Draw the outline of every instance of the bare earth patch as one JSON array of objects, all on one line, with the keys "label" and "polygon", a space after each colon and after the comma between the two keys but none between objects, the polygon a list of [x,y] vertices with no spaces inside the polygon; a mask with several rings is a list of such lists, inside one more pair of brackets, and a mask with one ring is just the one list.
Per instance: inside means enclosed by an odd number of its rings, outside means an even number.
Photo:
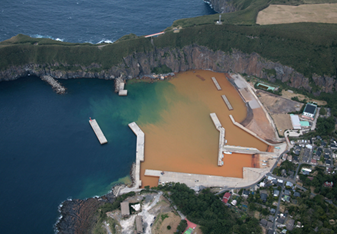
[{"label": "bare earth patch", "polygon": [[337,23],[337,4],[307,4],[303,5],[296,6],[282,5],[271,5],[265,9],[259,12],[257,18],[256,23],[261,25],[276,24],[296,23],[301,22],[306,22],[329,23]]},{"label": "bare earth patch", "polygon": [[278,130],[279,135],[283,137],[284,130],[293,128],[292,127],[291,120],[289,114],[287,113],[291,112],[295,112],[300,110],[303,105],[304,104],[289,99],[272,94],[264,91],[258,90],[257,89],[257,94],[260,100],[266,108],[269,113],[271,116]]},{"label": "bare earth patch", "polygon": [[284,90],[282,90],[282,97],[289,99],[291,99],[293,97],[298,97],[299,100],[302,101],[305,99],[310,102],[315,102],[319,105],[322,106],[327,105],[327,102],[325,101],[313,99],[307,97],[307,96],[300,94],[298,94]]},{"label": "bare earth patch", "polygon": [[[158,222],[156,222],[155,227],[152,229],[154,234],[162,234],[166,233],[168,234],[172,234],[176,231],[179,224],[181,220],[180,216],[177,215],[172,212],[168,212],[170,213],[165,213],[169,216],[163,220],[159,220],[161,219],[161,215],[157,216]],[[171,228],[169,231],[167,228],[169,225]]]}]

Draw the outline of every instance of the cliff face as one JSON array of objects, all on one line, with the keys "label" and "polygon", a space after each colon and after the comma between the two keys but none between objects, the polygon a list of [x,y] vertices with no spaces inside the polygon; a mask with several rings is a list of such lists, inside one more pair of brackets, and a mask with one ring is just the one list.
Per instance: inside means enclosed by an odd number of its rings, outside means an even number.
[{"label": "cliff face", "polygon": [[[302,88],[309,92],[313,91],[309,84],[309,79],[296,71],[292,68],[276,62],[269,61],[263,58],[256,53],[246,54],[233,49],[231,53],[227,53],[220,51],[212,51],[206,47],[195,45],[191,45],[181,48],[156,48],[152,51],[132,54],[124,58],[123,62],[107,70],[102,69],[99,64],[93,64],[89,67],[78,65],[69,66],[68,64],[61,64],[62,70],[59,69],[60,63],[50,64],[29,64],[22,66],[12,67],[6,70],[0,72],[0,80],[10,80],[25,76],[29,74],[40,76],[45,75],[49,75],[55,78],[65,79],[72,78],[90,78],[113,79],[121,75],[125,78],[141,77],[151,73],[152,69],[159,66],[164,65],[172,69],[173,72],[179,72],[194,69],[209,69],[218,72],[223,72],[244,73],[268,80],[272,82],[280,81],[294,88],[300,89]],[[313,80],[314,84],[318,86],[319,91],[314,94],[318,95],[321,91],[330,93],[337,89],[337,81],[331,77],[314,75]],[[96,72],[93,72],[93,67]],[[269,72],[274,70],[276,72]]]},{"label": "cliff face", "polygon": [[203,0],[207,3],[208,3],[213,10],[219,13],[226,13],[233,12],[237,10],[235,7],[230,4],[229,5],[230,0]]}]

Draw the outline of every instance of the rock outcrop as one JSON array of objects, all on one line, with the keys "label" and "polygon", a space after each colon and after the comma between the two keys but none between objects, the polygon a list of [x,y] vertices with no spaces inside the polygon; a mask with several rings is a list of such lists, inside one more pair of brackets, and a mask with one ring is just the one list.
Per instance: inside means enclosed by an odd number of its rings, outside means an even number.
[{"label": "rock outcrop", "polygon": [[95,224],[95,213],[100,206],[108,202],[110,203],[116,200],[112,193],[107,194],[101,197],[90,198],[83,200],[79,199],[67,200],[63,202],[59,208],[59,213],[60,211],[61,216],[59,220],[55,225],[55,232],[65,234],[75,234],[90,233],[90,228],[91,230],[93,224]]},{"label": "rock outcrop", "polygon": [[[206,47],[193,44],[180,48],[172,48],[168,47],[162,48],[155,48],[151,51],[135,53],[129,55],[123,58],[124,61],[106,70],[103,69],[100,64],[93,64],[87,67],[80,65],[58,64],[60,63],[48,64],[28,64],[21,66],[11,67],[6,70],[0,71],[0,80],[11,80],[27,76],[28,74],[38,76],[49,75],[55,78],[61,79],[76,78],[89,78],[112,79],[121,76],[125,79],[149,75],[154,68],[165,65],[170,68],[173,72],[180,72],[195,69],[207,69],[219,72],[243,73],[265,79],[274,82],[279,81],[297,89],[303,89],[311,93],[310,80],[302,74],[296,71],[292,68],[281,64],[277,62],[273,62],[263,58],[257,53],[246,54],[238,50],[232,49],[232,53],[220,51],[213,51]],[[337,87],[337,82],[333,77],[314,75],[312,79],[314,84],[318,86],[318,91],[314,93],[317,95],[321,92],[332,93]],[[102,69],[98,73],[91,70],[94,65],[96,71]],[[64,70],[59,70],[60,66]]]},{"label": "rock outcrop", "polygon": [[208,3],[213,10],[219,13],[226,13],[233,12],[237,10],[233,5],[231,5],[229,0],[204,0],[204,2]]}]

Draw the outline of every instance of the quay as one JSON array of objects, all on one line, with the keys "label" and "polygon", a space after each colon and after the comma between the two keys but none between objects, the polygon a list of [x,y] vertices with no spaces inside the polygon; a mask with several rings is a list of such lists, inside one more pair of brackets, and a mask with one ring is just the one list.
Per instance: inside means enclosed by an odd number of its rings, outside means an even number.
[{"label": "quay", "polygon": [[228,100],[226,96],[227,95],[222,95],[222,97],[229,110],[233,110],[233,108],[229,101]]},{"label": "quay", "polygon": [[92,119],[90,118],[89,122],[97,137],[101,145],[102,144],[103,144],[107,143],[107,139],[106,139],[97,122],[95,119]]},{"label": "quay", "polygon": [[141,161],[144,161],[144,153],[145,139],[145,135],[144,133],[135,122],[133,122],[129,124],[128,125],[135,134],[137,136],[136,149],[136,156],[135,175],[135,183],[134,188],[139,188],[142,184],[141,180],[140,179],[140,165]]},{"label": "quay", "polygon": [[222,90],[221,87],[217,81],[215,77],[212,77],[212,80],[216,87],[218,91]]},{"label": "quay", "polygon": [[163,185],[166,183],[173,182],[177,183],[177,182],[185,184],[191,188],[198,189],[200,185],[207,187],[222,187],[222,188],[226,187],[239,188],[251,185],[251,184],[256,183],[263,178],[264,175],[270,171],[270,168],[257,168],[243,167],[243,178],[239,178],[218,176],[198,174],[186,173],[166,171],[154,170],[145,169],[145,176],[159,177],[159,184]]},{"label": "quay", "polygon": [[224,159],[223,152],[223,148],[225,144],[225,130],[222,126],[216,114],[215,113],[211,113],[210,116],[215,126],[220,133],[219,138],[219,143],[218,160],[218,166],[223,166],[223,157]]}]

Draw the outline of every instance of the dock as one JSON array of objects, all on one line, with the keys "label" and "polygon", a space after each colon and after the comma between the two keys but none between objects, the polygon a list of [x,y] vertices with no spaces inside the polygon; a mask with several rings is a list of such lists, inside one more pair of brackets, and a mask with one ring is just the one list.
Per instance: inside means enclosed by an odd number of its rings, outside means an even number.
[{"label": "dock", "polygon": [[104,144],[107,143],[107,139],[106,139],[97,122],[95,119],[90,119],[89,122],[97,137],[100,143],[100,144]]},{"label": "dock", "polygon": [[212,77],[212,80],[216,87],[218,91],[222,90],[221,87],[215,77]]},{"label": "dock", "polygon": [[129,124],[128,125],[135,134],[137,136],[136,149],[136,159],[135,178],[135,183],[134,187],[137,188],[139,188],[142,184],[141,180],[140,179],[140,165],[141,161],[144,161],[144,157],[145,139],[145,135],[144,133],[135,122],[133,122]]},{"label": "dock", "polygon": [[229,101],[228,100],[226,96],[227,95],[222,95],[222,97],[229,110],[233,110],[233,108]]},{"label": "dock", "polygon": [[223,161],[224,156],[223,155],[223,148],[225,144],[225,130],[222,126],[216,114],[215,113],[211,113],[210,116],[215,126],[220,133],[219,138],[219,143],[218,160],[218,166],[222,166],[224,164]]}]

